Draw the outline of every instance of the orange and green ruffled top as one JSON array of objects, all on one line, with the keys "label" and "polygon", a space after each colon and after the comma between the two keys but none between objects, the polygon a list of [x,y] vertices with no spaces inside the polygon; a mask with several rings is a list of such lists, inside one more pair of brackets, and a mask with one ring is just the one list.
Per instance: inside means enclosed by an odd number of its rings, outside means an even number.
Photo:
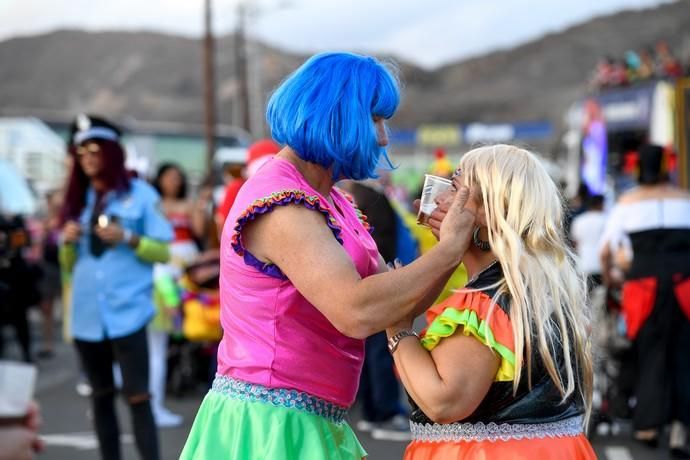
[{"label": "orange and green ruffled top", "polygon": [[489,347],[502,359],[494,381],[513,381],[515,374],[515,348],[513,332],[509,316],[501,305],[492,303],[492,298],[483,291],[461,291],[452,295],[444,301],[429,309],[426,314],[428,326],[422,336],[421,343],[424,348],[430,351],[436,347],[442,339],[453,335],[458,331],[467,336],[471,335]]}]

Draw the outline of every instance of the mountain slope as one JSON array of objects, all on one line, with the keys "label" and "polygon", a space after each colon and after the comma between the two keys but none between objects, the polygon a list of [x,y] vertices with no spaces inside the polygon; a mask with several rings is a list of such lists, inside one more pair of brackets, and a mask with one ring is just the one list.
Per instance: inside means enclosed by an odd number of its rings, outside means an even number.
[{"label": "mountain slope", "polygon": [[[399,126],[411,127],[430,122],[457,123],[473,121],[498,122],[547,119],[559,124],[563,112],[572,101],[584,94],[586,80],[600,57],[604,55],[621,56],[627,50],[653,45],[658,39],[666,39],[679,56],[690,56],[690,8],[685,0],[648,10],[623,12],[593,20],[509,50],[499,51],[430,71],[403,62],[399,63],[405,86],[404,103],[394,122]],[[154,33],[103,32],[99,33],[66,30],[38,36],[12,39],[0,43],[0,113],[17,107],[26,112],[52,110],[67,115],[86,110],[139,119],[199,123],[203,122],[201,48],[199,40]],[[268,92],[306,58],[253,42],[250,46],[255,68],[251,80],[256,108],[260,111]],[[233,103],[238,86],[233,74],[233,36],[219,38],[217,45],[219,122],[232,123]]]}]

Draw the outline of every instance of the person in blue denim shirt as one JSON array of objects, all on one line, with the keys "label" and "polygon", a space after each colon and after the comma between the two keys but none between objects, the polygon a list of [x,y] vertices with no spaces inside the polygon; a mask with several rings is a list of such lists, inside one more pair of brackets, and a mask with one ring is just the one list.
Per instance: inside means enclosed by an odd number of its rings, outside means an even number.
[{"label": "person in blue denim shirt", "polygon": [[120,140],[120,130],[104,119],[80,115],[73,125],[70,151],[75,157],[61,218],[63,225],[60,261],[64,271],[72,273],[72,334],[85,371],[93,390],[92,398],[95,426],[102,458],[116,460],[121,458],[118,423],[114,405],[115,391],[112,368],[113,362],[118,362],[122,372],[122,391],[130,406],[137,449],[142,459],[153,460],[160,458],[157,433],[150,405],[148,349],[145,328],[155,313],[152,301],[153,264],[168,260],[168,243],[173,237],[172,227],[159,210],[159,197],[155,189],[143,181],[130,177],[124,166],[125,155]]}]

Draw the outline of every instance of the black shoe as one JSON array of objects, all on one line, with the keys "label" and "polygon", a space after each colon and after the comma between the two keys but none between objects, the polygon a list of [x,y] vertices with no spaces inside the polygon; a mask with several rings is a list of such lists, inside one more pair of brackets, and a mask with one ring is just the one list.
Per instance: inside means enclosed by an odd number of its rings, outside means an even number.
[{"label": "black shoe", "polygon": [[690,459],[690,452],[688,449],[681,447],[670,448],[670,457],[676,459]]}]

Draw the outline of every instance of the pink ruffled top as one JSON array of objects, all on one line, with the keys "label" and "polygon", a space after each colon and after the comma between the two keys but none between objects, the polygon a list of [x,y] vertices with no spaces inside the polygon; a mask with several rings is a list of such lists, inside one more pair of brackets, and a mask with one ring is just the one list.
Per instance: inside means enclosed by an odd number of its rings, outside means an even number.
[{"label": "pink ruffled top", "polygon": [[[298,291],[277,266],[263,263],[246,250],[242,243],[242,229],[249,222],[279,206],[297,203],[322,214],[334,237],[349,255],[361,276],[366,277],[376,273],[378,268],[378,252],[365,218],[343,192],[334,188],[330,195],[335,207],[311,187],[291,163],[276,157],[244,184],[231,210],[222,235],[220,288],[221,298],[221,321],[224,333],[218,352],[218,372],[223,375],[272,388],[282,388],[299,390],[344,407],[351,406],[356,395],[364,353],[364,341],[344,336],[312,305]],[[328,267],[305,267],[305,269],[322,270]]]}]

